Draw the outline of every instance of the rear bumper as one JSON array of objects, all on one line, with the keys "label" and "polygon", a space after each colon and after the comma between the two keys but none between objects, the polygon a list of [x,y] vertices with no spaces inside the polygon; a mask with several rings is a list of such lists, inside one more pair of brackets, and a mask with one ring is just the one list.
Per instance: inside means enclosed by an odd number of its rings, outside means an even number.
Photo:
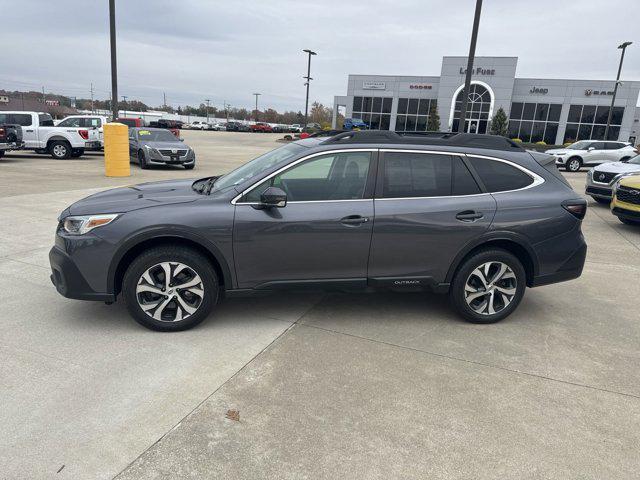
[{"label": "rear bumper", "polygon": [[581,275],[585,262],[587,250],[587,246],[582,237],[582,242],[574,252],[555,272],[537,276],[533,278],[530,287],[534,287],[571,280],[577,278]]},{"label": "rear bumper", "polygon": [[56,289],[63,296],[71,299],[101,301],[112,302],[116,300],[114,295],[101,292],[97,292],[93,290],[76,265],[70,257],[66,253],[56,246],[50,250],[49,257],[52,273],[50,278]]}]

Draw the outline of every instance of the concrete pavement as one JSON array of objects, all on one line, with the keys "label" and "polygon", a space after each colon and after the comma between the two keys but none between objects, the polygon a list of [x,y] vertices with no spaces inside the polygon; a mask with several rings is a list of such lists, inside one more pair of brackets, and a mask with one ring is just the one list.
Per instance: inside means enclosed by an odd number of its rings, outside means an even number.
[{"label": "concrete pavement", "polygon": [[[48,254],[58,214],[67,204],[100,188],[147,180],[221,173],[276,144],[267,135],[248,134],[226,153],[230,140],[224,132],[190,132],[192,143],[217,154],[203,155],[195,173],[169,169],[135,170],[132,180],[100,178],[101,159],[54,161],[56,169],[16,155],[7,165],[0,160],[0,289],[3,293],[0,338],[0,478],[146,479],[205,478],[243,479],[264,478],[449,478],[556,478],[567,479],[638,478],[640,432],[640,314],[635,300],[640,294],[640,229],[621,224],[606,208],[592,202],[583,226],[590,249],[583,277],[575,281],[528,290],[518,311],[501,324],[482,326],[463,323],[449,311],[444,297],[419,294],[284,294],[224,301],[217,313],[193,331],[169,334],[146,331],[131,320],[122,306],[70,301],[59,296],[49,281]],[[584,173],[567,175],[577,191],[583,191]],[[225,418],[229,408],[240,411],[240,422]]]}]

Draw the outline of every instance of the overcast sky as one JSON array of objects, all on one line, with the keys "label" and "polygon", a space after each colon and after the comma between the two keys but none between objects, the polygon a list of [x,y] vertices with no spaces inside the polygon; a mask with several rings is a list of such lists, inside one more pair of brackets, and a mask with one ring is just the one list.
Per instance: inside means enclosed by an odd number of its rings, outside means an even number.
[{"label": "overcast sky", "polygon": [[[439,75],[442,55],[467,55],[475,0],[369,0],[352,2],[328,0],[116,0],[117,12],[119,93],[152,105],[160,105],[165,91],[169,105],[200,104],[206,97],[219,107],[225,100],[234,106],[252,108],[254,92],[261,92],[260,108],[303,110],[306,57],[301,50],[306,47],[319,52],[312,62],[311,98],[332,106],[333,96],[346,94],[347,74]],[[615,48],[624,40],[635,42],[627,51],[622,79],[640,80],[640,0],[484,0],[476,55],[518,56],[518,77],[615,79],[620,51]],[[48,91],[88,98],[90,82],[94,84],[96,98],[106,98],[110,90],[108,0],[0,0],[0,67],[0,89],[40,89],[43,84]]]}]

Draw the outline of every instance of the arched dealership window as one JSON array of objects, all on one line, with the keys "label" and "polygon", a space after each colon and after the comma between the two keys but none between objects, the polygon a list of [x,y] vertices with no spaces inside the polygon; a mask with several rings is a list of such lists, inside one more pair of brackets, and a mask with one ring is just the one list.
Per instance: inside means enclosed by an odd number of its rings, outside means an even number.
[{"label": "arched dealership window", "polygon": [[[488,124],[493,108],[493,97],[492,93],[487,85],[476,82],[472,82],[469,93],[467,107],[465,126],[464,131],[470,133],[487,133]],[[452,105],[452,116],[453,120],[451,126],[452,131],[457,131],[462,105],[464,86],[461,86],[458,90]]]}]

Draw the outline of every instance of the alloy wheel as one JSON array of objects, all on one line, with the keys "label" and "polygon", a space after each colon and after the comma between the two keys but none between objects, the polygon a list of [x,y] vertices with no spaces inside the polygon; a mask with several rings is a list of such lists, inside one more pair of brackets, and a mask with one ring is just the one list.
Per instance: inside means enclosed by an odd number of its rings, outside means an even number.
[{"label": "alloy wheel", "polygon": [[579,161],[574,159],[569,161],[569,170],[573,172],[577,172],[580,168],[580,163]]},{"label": "alloy wheel", "polygon": [[57,157],[64,157],[67,153],[67,148],[63,145],[58,144],[53,146],[53,154]]},{"label": "alloy wheel", "polygon": [[136,288],[136,298],[139,306],[146,314],[157,321],[170,322],[176,322],[186,319],[195,313],[202,303],[204,296],[204,286],[202,280],[195,270],[185,264],[178,262],[162,262],[147,269],[138,280]]},{"label": "alloy wheel", "polygon": [[503,310],[512,302],[517,290],[517,279],[515,273],[509,266],[502,262],[495,261],[491,261],[482,264],[473,270],[467,279],[465,285],[465,300],[467,304],[475,313],[483,315],[492,315],[498,313]]}]

